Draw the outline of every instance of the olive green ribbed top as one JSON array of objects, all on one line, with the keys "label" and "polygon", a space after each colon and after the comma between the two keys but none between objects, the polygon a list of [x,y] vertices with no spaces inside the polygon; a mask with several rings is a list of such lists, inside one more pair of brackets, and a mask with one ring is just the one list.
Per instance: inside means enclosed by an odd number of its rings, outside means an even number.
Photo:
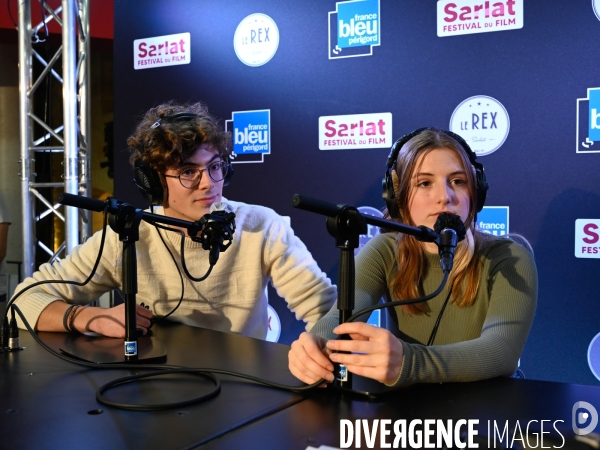
[{"label": "olive green ribbed top", "polygon": [[[483,261],[482,278],[474,304],[467,307],[458,307],[450,300],[442,317],[433,346],[426,346],[442,306],[448,295],[448,284],[441,294],[428,302],[431,309],[430,314],[410,315],[396,307],[401,340],[404,350],[403,368],[396,385],[401,386],[415,383],[471,381],[509,375],[515,371],[533,320],[537,298],[537,272],[532,254],[522,246],[507,238],[500,238],[486,243],[481,257]],[[356,278],[355,311],[375,304],[388,292],[397,268],[395,255],[396,235],[391,232],[377,236],[370,240],[356,257]],[[422,282],[423,293],[429,294],[437,289],[443,277],[438,255],[426,252],[428,267],[426,278]],[[329,339],[337,337],[331,330],[338,325],[337,303],[327,315],[320,319],[311,331],[316,334]],[[367,314],[359,320],[367,320]],[[398,300],[392,295],[391,300]]]}]

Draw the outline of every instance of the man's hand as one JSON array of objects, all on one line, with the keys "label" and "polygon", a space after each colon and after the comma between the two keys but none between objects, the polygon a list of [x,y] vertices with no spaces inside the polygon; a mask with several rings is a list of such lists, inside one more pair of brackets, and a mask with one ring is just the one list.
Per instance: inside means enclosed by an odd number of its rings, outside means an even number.
[{"label": "man's hand", "polygon": [[[106,309],[102,308],[88,308],[82,309],[80,314],[77,310],[75,320],[75,327],[80,331],[92,331],[110,337],[125,338],[125,305],[122,304],[115,307]],[[136,304],[136,324],[138,328],[142,328],[144,336],[151,324],[150,320],[154,314],[150,310]]]}]

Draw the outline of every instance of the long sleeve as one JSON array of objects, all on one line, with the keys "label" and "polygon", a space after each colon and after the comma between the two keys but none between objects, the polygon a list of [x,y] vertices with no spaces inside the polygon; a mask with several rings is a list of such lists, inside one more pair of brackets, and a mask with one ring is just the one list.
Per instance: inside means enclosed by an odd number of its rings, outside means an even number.
[{"label": "long sleeve", "polygon": [[[427,382],[473,381],[512,374],[516,368],[532,324],[537,300],[537,270],[531,253],[519,244],[506,239],[491,242],[483,256],[482,280],[473,306],[460,308],[450,303],[444,314],[434,345],[428,347],[422,344],[425,336],[416,332],[416,324],[421,321],[426,334],[430,333],[439,310],[439,300],[433,304],[431,314],[419,321],[418,316],[409,316],[403,313],[399,313],[400,331],[417,338],[420,343],[409,343],[403,340],[404,354],[404,364],[397,385]],[[434,284],[441,274],[433,275]]]},{"label": "long sleeve", "polygon": [[272,213],[271,219],[264,242],[264,261],[266,273],[270,278],[278,294],[285,299],[289,307],[295,314],[296,318],[306,322],[306,329],[310,330],[313,326],[331,307],[337,296],[337,290],[317,264],[304,244],[294,233],[290,226],[278,215]]},{"label": "long sleeve", "polygon": [[[42,311],[51,303],[55,301],[63,301],[79,304],[86,304],[97,299],[104,293],[118,287],[117,277],[115,271],[120,268],[120,256],[116,254],[120,249],[120,243],[116,234],[111,230],[107,230],[106,240],[101,260],[94,276],[86,286],[77,286],[73,284],[52,283],[39,285],[23,293],[14,303],[21,309],[30,325],[34,328]],[[19,292],[24,288],[38,281],[59,280],[65,280],[82,283],[91,273],[100,249],[101,232],[97,232],[84,244],[74,248],[73,252],[63,260],[54,264],[44,263],[33,276],[27,278],[16,288],[15,293]],[[22,321],[18,318],[19,327],[24,327]]]},{"label": "long sleeve", "polygon": [[[426,382],[471,381],[512,374],[525,344],[534,316],[537,299],[537,273],[533,257],[530,252],[520,245],[508,239],[499,239],[487,243],[482,254],[482,277],[475,301],[470,307],[458,307],[451,300],[442,317],[433,346],[424,345],[428,340],[448,293],[448,286],[435,298],[428,302],[431,310],[429,314],[411,315],[398,308],[391,314],[397,314],[400,338],[404,349],[404,360],[397,386]],[[391,284],[397,269],[395,255],[395,234],[383,234],[375,237],[362,249],[356,259],[356,288],[355,311],[377,303]],[[428,266],[427,275],[422,284],[422,291],[427,294],[437,289],[443,277],[438,255],[426,253]],[[338,323],[336,306],[313,327],[313,333],[329,339],[337,338],[331,331]]]}]

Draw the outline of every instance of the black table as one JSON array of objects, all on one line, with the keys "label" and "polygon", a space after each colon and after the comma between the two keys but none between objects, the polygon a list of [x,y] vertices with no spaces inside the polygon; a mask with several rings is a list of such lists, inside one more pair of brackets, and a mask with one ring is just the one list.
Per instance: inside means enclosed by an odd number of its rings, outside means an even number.
[{"label": "black table", "polygon": [[[151,412],[134,412],[105,407],[96,401],[95,394],[98,387],[110,381],[134,373],[130,370],[97,370],[74,365],[56,358],[39,346],[27,332],[21,332],[20,341],[25,350],[0,355],[0,409],[2,416],[0,423],[0,448],[25,449],[134,449],[169,449],[192,448],[239,427],[288,407],[302,400],[299,395],[219,375],[223,381],[221,393],[204,403],[174,410]],[[288,347],[236,335],[171,323],[153,328],[154,336],[164,341],[168,349],[167,364],[206,367],[237,371],[289,385],[300,385],[281,362],[287,360]],[[210,391],[212,383],[196,376],[173,375],[169,377],[144,381],[110,390],[106,395],[112,400],[135,403],[167,403],[181,401]],[[65,333],[38,333],[54,349],[68,345],[71,336]],[[115,340],[116,346],[123,347],[123,340]]]},{"label": "black table", "polygon": [[[25,351],[0,355],[0,411],[2,415],[0,430],[0,448],[23,449],[71,448],[84,449],[178,449],[182,448],[231,449],[304,449],[308,446],[340,446],[340,420],[365,419],[371,423],[376,419],[412,421],[416,419],[479,420],[477,440],[480,448],[487,448],[488,436],[493,440],[494,424],[501,430],[506,424],[511,435],[518,425],[526,436],[526,425],[530,425],[530,438],[544,430],[544,447],[589,448],[574,440],[571,415],[574,402],[585,401],[600,409],[600,388],[532,380],[496,379],[477,382],[417,385],[372,399],[328,389],[319,389],[303,396],[224,376],[221,394],[205,403],[160,412],[131,412],[103,406],[96,401],[95,392],[98,386],[135,371],[122,369],[101,371],[73,365],[58,359],[39,347],[27,333],[21,333],[21,342]],[[238,371],[288,385],[300,385],[287,370],[287,346],[220,332],[169,323],[155,327],[154,335],[168,345],[168,364]],[[110,391],[107,395],[111,398],[134,403],[172,402],[187,399],[209,389],[212,383],[193,376],[174,375],[168,379],[145,381]],[[69,335],[61,333],[39,333],[55,349],[68,345]],[[502,443],[496,436],[496,448],[506,448],[506,438]],[[122,341],[115,339],[116,345],[122,346]],[[361,448],[367,448],[363,437]],[[375,448],[380,448],[377,436]]]},{"label": "black table", "polygon": [[[498,378],[479,382],[416,385],[385,396],[378,400],[368,400],[363,397],[328,390],[311,395],[308,399],[257,422],[228,434],[201,447],[208,449],[278,449],[303,450],[309,445],[316,447],[323,445],[338,447],[340,443],[340,420],[366,419],[372,424],[374,419],[405,420],[409,422],[416,419],[452,419],[454,423],[462,419],[478,419],[476,442],[480,448],[488,448],[488,436],[490,448],[494,448],[494,423],[500,431],[507,425],[514,448],[523,448],[520,441],[512,440],[516,427],[520,427],[524,438],[527,433],[527,425],[531,420],[529,431],[530,447],[534,447],[535,432],[539,436],[543,426],[545,447],[560,447],[564,449],[591,448],[575,441],[571,416],[574,403],[582,400],[600,407],[600,388],[551,382]],[[496,448],[505,448],[507,441],[496,434]],[[380,448],[380,436],[378,432],[374,448]],[[367,448],[363,434],[360,448]],[[393,443],[394,432],[385,442]]]}]

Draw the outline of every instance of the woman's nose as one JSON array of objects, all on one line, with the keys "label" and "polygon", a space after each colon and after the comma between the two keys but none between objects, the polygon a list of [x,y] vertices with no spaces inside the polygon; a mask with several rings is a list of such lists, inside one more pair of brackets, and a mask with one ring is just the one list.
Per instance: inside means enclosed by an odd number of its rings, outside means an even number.
[{"label": "woman's nose", "polygon": [[452,188],[445,183],[441,184],[440,185],[440,190],[438,194],[439,196],[439,201],[444,204],[445,204],[449,203],[452,197],[453,193],[453,192]]}]

